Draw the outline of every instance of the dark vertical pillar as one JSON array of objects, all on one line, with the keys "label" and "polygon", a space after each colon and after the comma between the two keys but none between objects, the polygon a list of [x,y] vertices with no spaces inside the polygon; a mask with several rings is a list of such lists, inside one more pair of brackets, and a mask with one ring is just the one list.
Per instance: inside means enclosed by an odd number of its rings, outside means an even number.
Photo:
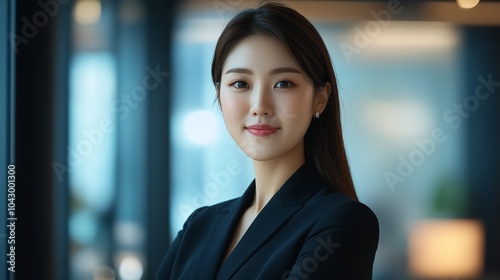
[{"label": "dark vertical pillar", "polygon": [[15,80],[15,136],[16,178],[17,182],[16,195],[16,279],[64,279],[66,262],[66,218],[65,213],[66,193],[65,182],[57,180],[51,164],[56,160],[65,165],[64,151],[67,131],[66,115],[67,69],[61,65],[67,65],[67,55],[61,47],[61,43],[68,39],[68,31],[63,27],[68,25],[68,1],[16,1],[16,22],[17,46]]},{"label": "dark vertical pillar", "polygon": [[[149,204],[147,218],[148,247],[146,249],[146,257],[148,261],[145,279],[153,279],[156,271],[170,243],[169,224],[169,184],[170,158],[169,149],[170,143],[169,139],[170,105],[171,88],[170,75],[149,95],[148,102],[149,109],[148,122],[149,126],[148,130],[149,148],[148,200]],[[158,64],[161,72],[169,72],[174,71],[171,67],[171,43],[174,23],[176,16],[176,10],[179,1],[160,1],[148,0],[147,5],[147,25],[149,46],[148,51],[149,57],[147,63],[154,69]]]},{"label": "dark vertical pillar", "polygon": [[470,27],[464,29],[464,77],[465,91],[464,102],[470,102],[469,107],[474,105],[474,99],[478,100],[478,108],[470,112],[470,116],[465,121],[467,128],[467,167],[469,182],[468,181],[470,200],[470,213],[472,217],[483,220],[486,232],[485,273],[489,275],[500,275],[500,143],[500,51],[500,27]]}]

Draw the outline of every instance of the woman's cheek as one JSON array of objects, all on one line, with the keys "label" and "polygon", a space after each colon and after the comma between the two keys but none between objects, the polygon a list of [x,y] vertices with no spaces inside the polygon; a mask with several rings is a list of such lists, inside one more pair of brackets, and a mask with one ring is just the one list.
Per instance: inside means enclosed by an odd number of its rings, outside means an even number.
[{"label": "woman's cheek", "polygon": [[243,117],[244,117],[246,113],[248,110],[248,106],[245,101],[241,98],[233,96],[232,96],[221,93],[221,109],[226,120],[227,121],[233,121],[238,120]]},{"label": "woman's cheek", "polygon": [[305,114],[306,110],[310,108],[303,105],[307,104],[311,104],[311,109],[312,107],[312,98],[305,97],[301,97],[299,98],[294,98],[286,100],[283,100],[282,104],[278,107],[282,108],[281,112],[284,117],[290,118],[294,118],[301,117]]}]

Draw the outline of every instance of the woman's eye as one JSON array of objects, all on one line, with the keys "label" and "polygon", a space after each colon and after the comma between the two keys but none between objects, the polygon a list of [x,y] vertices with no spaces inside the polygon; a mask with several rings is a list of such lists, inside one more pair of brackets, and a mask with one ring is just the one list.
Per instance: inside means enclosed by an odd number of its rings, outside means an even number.
[{"label": "woman's eye", "polygon": [[250,87],[247,85],[249,84],[243,81],[237,81],[233,83],[232,82],[232,86],[236,88],[246,88]]},{"label": "woman's eye", "polygon": [[285,81],[280,81],[274,86],[277,88],[289,88],[293,86],[293,85],[294,84],[289,81],[283,80]]}]

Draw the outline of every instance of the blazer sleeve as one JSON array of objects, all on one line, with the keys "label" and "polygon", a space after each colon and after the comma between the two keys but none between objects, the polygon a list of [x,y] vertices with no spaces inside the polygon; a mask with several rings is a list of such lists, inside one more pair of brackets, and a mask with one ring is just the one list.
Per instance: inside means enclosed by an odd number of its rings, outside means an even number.
[{"label": "blazer sleeve", "polygon": [[191,222],[194,218],[202,209],[206,208],[206,206],[197,209],[190,215],[184,224],[182,229],[178,233],[176,237],[170,246],[158,269],[156,273],[156,280],[170,279],[171,272],[181,243],[185,232]]},{"label": "blazer sleeve", "polygon": [[374,213],[365,205],[358,202],[350,201],[342,204],[332,209],[319,220],[312,229],[304,242],[297,259],[288,276],[288,280],[303,279],[354,279],[359,280],[372,279],[372,268],[379,237],[379,228],[378,221]]}]

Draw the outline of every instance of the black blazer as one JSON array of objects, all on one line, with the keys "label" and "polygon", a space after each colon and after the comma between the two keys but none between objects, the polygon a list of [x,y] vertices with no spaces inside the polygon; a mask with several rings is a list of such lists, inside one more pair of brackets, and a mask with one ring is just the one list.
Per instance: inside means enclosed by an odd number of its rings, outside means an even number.
[{"label": "black blazer", "polygon": [[188,279],[192,280],[215,279],[337,279],[341,280],[350,279],[356,280],[371,279],[373,262],[378,243],[379,231],[377,218],[368,207],[334,190],[319,178],[319,174],[309,164],[304,164],[284,184],[257,216],[226,260],[222,263],[228,245],[244,211],[251,205],[255,191],[255,181],[252,182],[242,197],[195,210],[187,220],[170,247],[157,272],[156,279]]}]

